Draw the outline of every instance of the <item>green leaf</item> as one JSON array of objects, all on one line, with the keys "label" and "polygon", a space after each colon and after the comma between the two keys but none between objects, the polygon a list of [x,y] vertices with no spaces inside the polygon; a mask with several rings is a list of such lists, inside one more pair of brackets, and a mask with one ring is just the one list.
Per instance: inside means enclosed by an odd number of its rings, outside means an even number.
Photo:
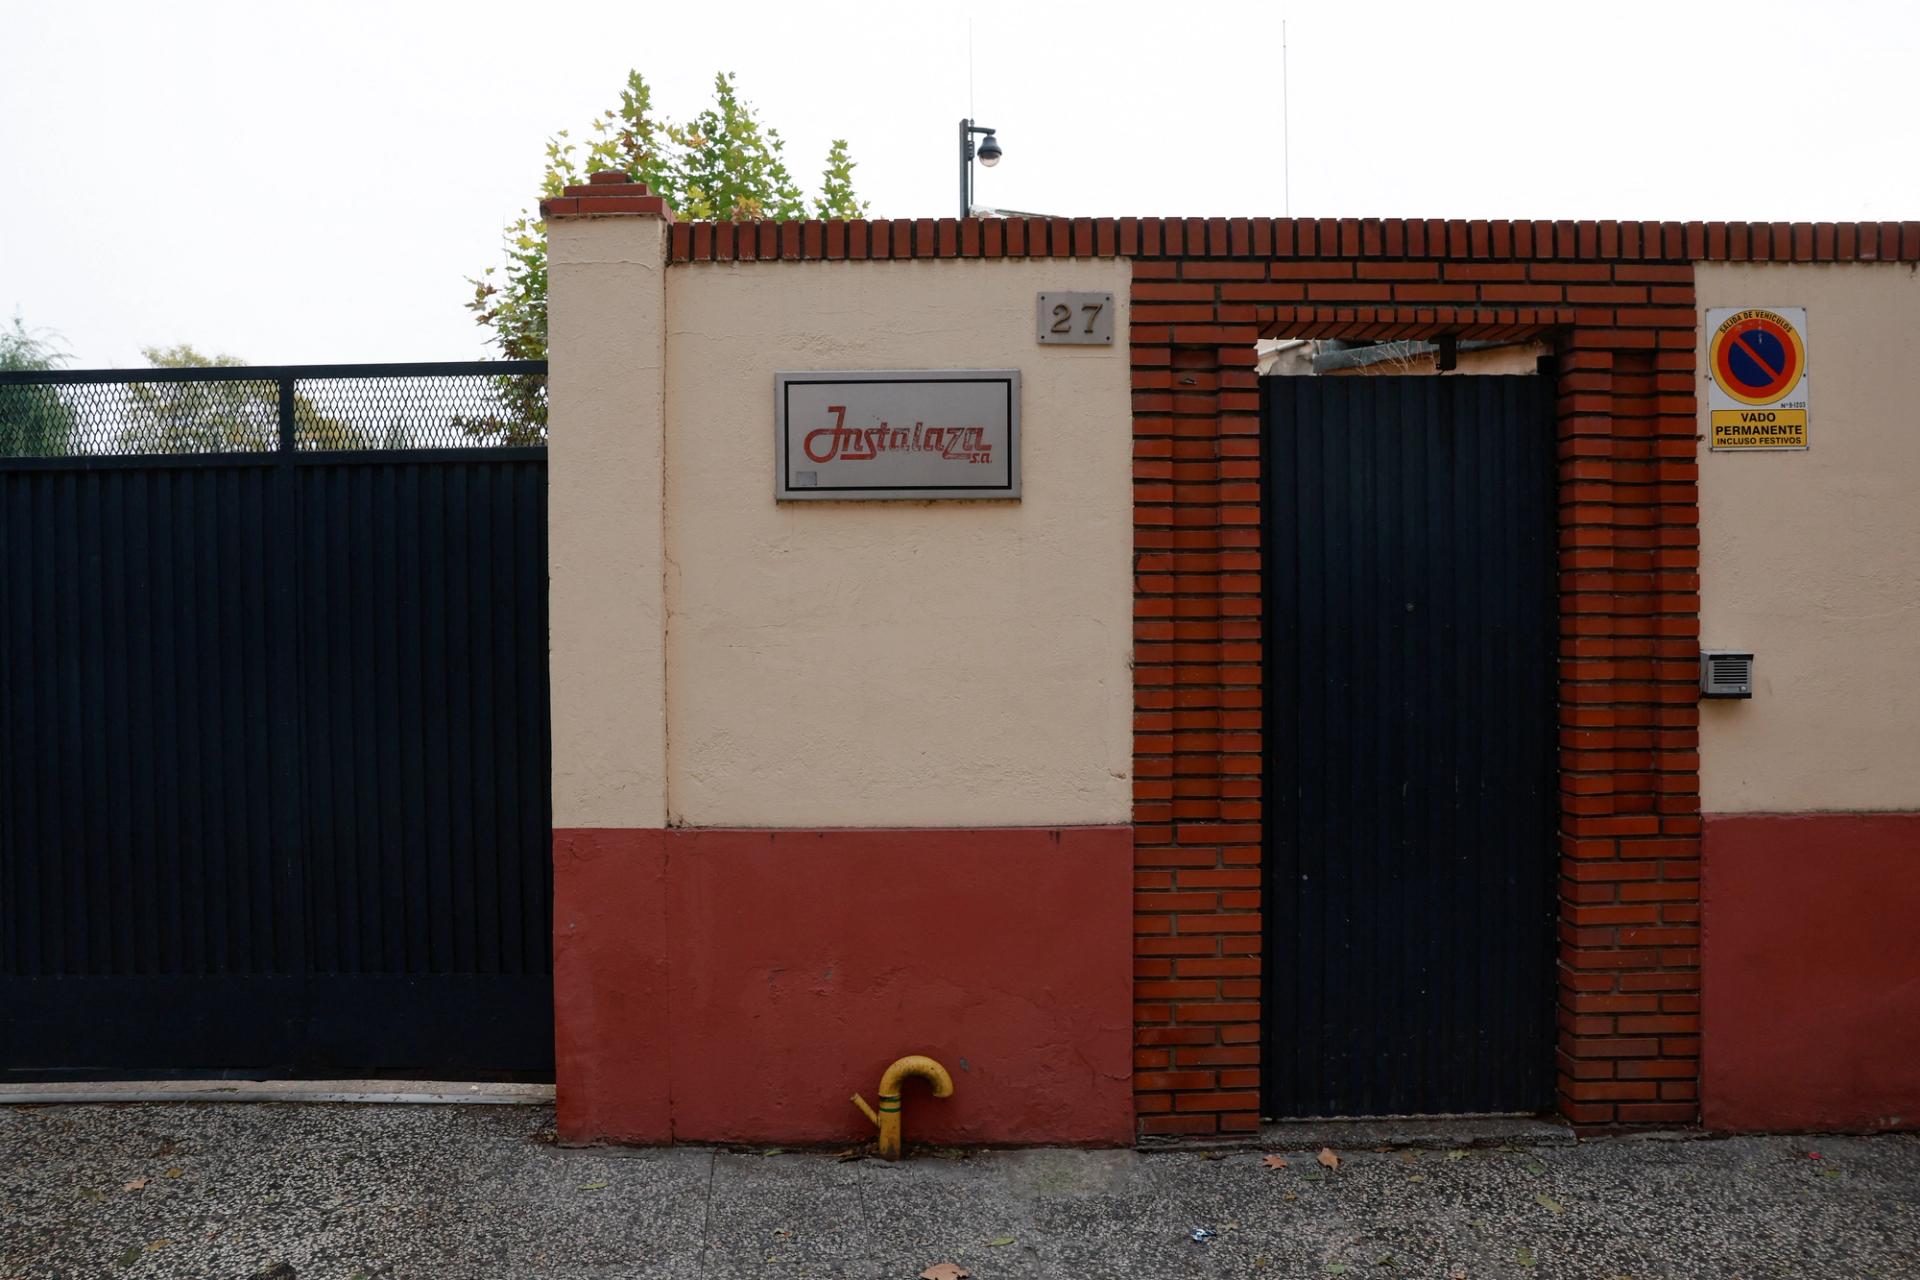
[{"label": "green leaf", "polygon": [[1521,1266],[1530,1268],[1536,1265],[1536,1258],[1533,1248],[1526,1246],[1520,1246],[1516,1252],[1516,1259]]},{"label": "green leaf", "polygon": [[1011,1245],[1016,1242],[1016,1238],[1012,1236],[1002,1236],[991,1239],[988,1243],[989,1247],[1002,1247]]},{"label": "green leaf", "polygon": [[1552,1213],[1557,1215],[1564,1212],[1564,1206],[1546,1193],[1542,1192],[1537,1194],[1535,1198],[1537,1203]]},{"label": "green leaf", "polygon": [[601,1180],[595,1180],[579,1184],[579,1189],[584,1190],[595,1190],[604,1189],[609,1185],[607,1181]]},{"label": "green leaf", "polygon": [[[853,160],[845,139],[834,139],[829,147],[818,194],[810,204],[787,166],[781,131],[764,123],[730,72],[715,74],[711,104],[689,121],[679,124],[655,114],[648,82],[636,71],[629,71],[617,105],[592,118],[581,143],[564,129],[546,139],[539,192],[548,199],[597,170],[619,170],[648,185],[685,219],[848,218],[864,216],[868,207],[853,191]],[[468,278],[474,292],[465,304],[505,358],[547,358],[547,227],[529,211],[505,227],[500,282],[482,288],[483,276]],[[539,421],[503,420],[489,439],[508,444],[544,442],[544,417]]]}]

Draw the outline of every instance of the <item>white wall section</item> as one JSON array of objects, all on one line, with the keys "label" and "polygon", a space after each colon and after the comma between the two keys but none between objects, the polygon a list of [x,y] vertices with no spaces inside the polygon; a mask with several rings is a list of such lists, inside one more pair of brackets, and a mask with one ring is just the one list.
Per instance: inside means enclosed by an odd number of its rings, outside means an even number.
[{"label": "white wall section", "polygon": [[1702,801],[1706,812],[1920,809],[1920,389],[1913,343],[1920,332],[1920,281],[1912,264],[1698,264],[1698,306],[1805,307],[1810,394],[1807,452],[1708,452],[1706,326],[1701,326],[1702,645],[1708,648],[1750,649],[1757,653],[1752,701],[1706,701],[1702,710]]},{"label": "white wall section", "polygon": [[[762,826],[985,826],[1127,822],[1131,812],[1132,432],[1126,314],[1129,268],[1123,260],[956,261],[687,264],[667,272],[666,402],[668,809],[673,823]],[[772,385],[778,370],[1017,368],[1023,373],[1021,501],[775,503]],[[1035,341],[1035,293],[1063,289],[1112,291],[1120,307],[1113,347],[1048,347]]]}]

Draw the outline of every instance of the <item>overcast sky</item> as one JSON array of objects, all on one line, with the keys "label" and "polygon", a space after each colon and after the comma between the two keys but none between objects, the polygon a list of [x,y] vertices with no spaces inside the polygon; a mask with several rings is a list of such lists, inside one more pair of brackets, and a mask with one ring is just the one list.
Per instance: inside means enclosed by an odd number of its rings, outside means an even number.
[{"label": "overcast sky", "polygon": [[874,216],[952,215],[957,205],[956,121],[967,112],[1000,130],[1006,159],[978,182],[981,203],[1060,214],[1281,214],[1284,209],[1281,18],[1290,44],[1291,210],[1295,215],[1828,220],[1920,218],[1920,154],[1915,141],[1920,5],[1901,3],[1410,3],[975,3],[972,86],[960,5],[526,0],[521,3],[89,3],[84,0],[0,0],[0,308],[60,334],[79,367],[138,364],[141,345],[186,342],[260,363],[476,358],[490,353],[466,310],[464,277],[497,259],[500,226],[535,195],[545,137],[612,106],[630,66],[650,78],[659,110],[676,119],[699,111],[722,68],[788,139],[791,168],[812,185],[830,137],[848,137]]}]

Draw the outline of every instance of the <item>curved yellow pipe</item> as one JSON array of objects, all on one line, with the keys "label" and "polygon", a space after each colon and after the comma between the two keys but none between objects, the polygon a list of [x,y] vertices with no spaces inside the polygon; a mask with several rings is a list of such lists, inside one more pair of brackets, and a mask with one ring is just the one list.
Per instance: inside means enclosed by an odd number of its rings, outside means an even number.
[{"label": "curved yellow pipe", "polygon": [[949,1072],[937,1060],[921,1055],[909,1055],[899,1059],[888,1067],[880,1082],[881,1096],[900,1094],[903,1081],[909,1077],[918,1077],[929,1081],[934,1096],[944,1098],[952,1095],[953,1085]]},{"label": "curved yellow pipe", "polygon": [[898,1160],[901,1154],[901,1091],[906,1078],[917,1077],[928,1080],[934,1097],[949,1097],[953,1091],[952,1077],[940,1063],[923,1055],[908,1055],[897,1060],[886,1069],[880,1082],[878,1112],[857,1092],[851,1099],[878,1128],[878,1153],[887,1160]]}]

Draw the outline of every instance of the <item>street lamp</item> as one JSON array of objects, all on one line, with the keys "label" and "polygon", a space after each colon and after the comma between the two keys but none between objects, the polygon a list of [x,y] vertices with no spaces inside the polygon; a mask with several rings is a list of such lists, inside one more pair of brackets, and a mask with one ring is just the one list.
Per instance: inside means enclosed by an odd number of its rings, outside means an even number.
[{"label": "street lamp", "polygon": [[[983,166],[991,168],[998,163],[1003,153],[993,128],[975,125],[971,119],[963,118],[959,123],[960,161],[960,216],[964,219],[972,213],[972,162],[976,155]],[[985,134],[976,150],[972,137],[977,134]]]}]

